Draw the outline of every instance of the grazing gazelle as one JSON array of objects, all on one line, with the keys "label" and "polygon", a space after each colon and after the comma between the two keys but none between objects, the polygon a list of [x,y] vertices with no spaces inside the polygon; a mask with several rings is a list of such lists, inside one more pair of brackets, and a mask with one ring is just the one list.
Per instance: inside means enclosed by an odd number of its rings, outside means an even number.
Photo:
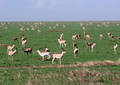
[{"label": "grazing gazelle", "polygon": [[78,48],[76,46],[74,49],[74,55],[75,57],[78,53]]},{"label": "grazing gazelle", "polygon": [[91,51],[92,53],[94,48],[96,44],[96,43],[93,43],[91,46]]},{"label": "grazing gazelle", "polygon": [[9,51],[10,51],[15,47],[14,43],[12,46],[8,46],[7,49]]},{"label": "grazing gazelle", "polygon": [[42,57],[44,61],[44,57],[47,56],[49,57],[46,59],[50,59],[51,55],[50,57],[50,52],[42,52],[40,51],[41,47],[38,51],[37,49],[37,53],[41,56],[42,56]]},{"label": "grazing gazelle", "polygon": [[9,51],[8,50],[8,55],[11,56],[13,56],[16,52],[16,50],[12,51],[13,50]]},{"label": "grazing gazelle", "polygon": [[62,52],[61,54],[53,54],[52,65],[55,59],[59,59],[61,65],[61,60],[62,56],[67,52],[63,51]]},{"label": "grazing gazelle", "polygon": [[27,53],[28,56],[28,53],[32,53],[32,48],[28,48],[24,50],[23,48],[23,52]]},{"label": "grazing gazelle", "polygon": [[113,46],[114,52],[116,55],[118,44],[117,42],[116,45]]},{"label": "grazing gazelle", "polygon": [[58,39],[58,43],[59,41],[60,46],[65,46],[66,48],[66,40],[62,40]]},{"label": "grazing gazelle", "polygon": [[9,57],[10,55],[13,62],[13,56],[17,51],[17,49],[13,51],[11,50],[9,50],[7,51],[8,55],[8,60],[11,58]]}]

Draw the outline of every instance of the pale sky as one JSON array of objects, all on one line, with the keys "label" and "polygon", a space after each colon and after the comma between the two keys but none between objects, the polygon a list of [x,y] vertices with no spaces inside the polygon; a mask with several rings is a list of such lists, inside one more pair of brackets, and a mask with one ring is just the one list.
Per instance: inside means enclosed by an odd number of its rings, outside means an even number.
[{"label": "pale sky", "polygon": [[93,21],[104,20],[119,20],[120,22],[120,0],[0,0],[0,21],[88,21],[95,20]]}]

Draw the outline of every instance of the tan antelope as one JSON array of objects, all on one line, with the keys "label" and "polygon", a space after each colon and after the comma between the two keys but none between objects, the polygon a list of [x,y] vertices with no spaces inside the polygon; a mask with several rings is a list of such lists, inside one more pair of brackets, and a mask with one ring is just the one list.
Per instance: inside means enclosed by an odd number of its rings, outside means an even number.
[{"label": "tan antelope", "polygon": [[9,51],[8,50],[8,55],[11,56],[13,56],[15,54],[17,50],[11,51],[13,50]]},{"label": "tan antelope", "polygon": [[78,49],[79,50],[76,46],[74,49],[74,55],[75,57],[78,53]]},{"label": "tan antelope", "polygon": [[20,42],[22,42],[22,46],[25,47],[27,41],[28,40],[24,39]]},{"label": "tan antelope", "polygon": [[23,36],[25,35],[22,35],[21,42],[23,47],[25,47],[25,45],[27,41],[25,37]]},{"label": "tan antelope", "polygon": [[9,50],[8,52],[7,50],[8,56],[8,60],[11,58],[9,57],[10,55],[13,62],[13,56],[17,51],[18,50],[11,51],[13,50]]},{"label": "tan antelope", "polygon": [[103,34],[100,34],[99,36],[100,40],[103,39]]},{"label": "tan antelope", "polygon": [[86,39],[90,39],[90,35],[88,34],[86,34],[85,37]]},{"label": "tan antelope", "polygon": [[113,46],[114,52],[116,55],[118,44],[117,42],[116,45]]},{"label": "tan antelope", "polygon": [[76,40],[77,38],[76,34],[75,36],[74,34],[72,37],[72,40]]},{"label": "tan antelope", "polygon": [[27,48],[24,50],[23,48],[23,52],[27,53],[27,55],[30,53],[32,53],[32,48]]},{"label": "tan antelope", "polygon": [[25,38],[23,34],[22,36],[21,41],[24,40],[25,40]]},{"label": "tan antelope", "polygon": [[9,51],[10,51],[15,47],[14,43],[12,46],[8,46],[7,49]]},{"label": "tan antelope", "polygon": [[81,30],[86,31],[86,28],[84,27],[81,28],[83,29]]},{"label": "tan antelope", "polygon": [[38,51],[37,49],[37,53],[41,56],[42,56],[42,57],[44,61],[44,57],[47,56],[49,57],[46,59],[50,59],[51,55],[50,57],[50,52],[42,52],[40,51],[41,47]]},{"label": "tan antelope", "polygon": [[61,59],[66,52],[64,51],[63,50],[61,54],[53,54],[52,65],[55,59],[59,59],[60,65],[61,63]]},{"label": "tan antelope", "polygon": [[92,53],[94,48],[96,44],[96,43],[93,43],[91,46],[91,51]]},{"label": "tan antelope", "polygon": [[73,43],[73,48],[74,48],[78,47],[76,42]]},{"label": "tan antelope", "polygon": [[108,37],[111,37],[111,33],[109,32],[107,33]]},{"label": "tan antelope", "polygon": [[66,40],[62,40],[58,39],[58,43],[59,41],[60,46],[65,46],[66,48]]}]

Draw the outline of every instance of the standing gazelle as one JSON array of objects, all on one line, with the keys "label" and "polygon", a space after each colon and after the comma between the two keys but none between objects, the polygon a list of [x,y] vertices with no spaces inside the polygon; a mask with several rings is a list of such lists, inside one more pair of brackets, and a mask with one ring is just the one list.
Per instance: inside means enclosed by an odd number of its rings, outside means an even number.
[{"label": "standing gazelle", "polygon": [[42,57],[44,61],[44,57],[47,56],[49,57],[46,59],[50,59],[51,55],[50,57],[50,52],[42,52],[40,51],[41,47],[38,51],[37,49],[37,53],[41,56],[42,56]]},{"label": "standing gazelle", "polygon": [[78,53],[78,48],[76,46],[74,49],[74,55],[75,57]]},{"label": "standing gazelle", "polygon": [[85,37],[85,39],[89,40],[90,39],[90,35],[88,34],[86,34]]},{"label": "standing gazelle", "polygon": [[25,45],[27,41],[28,40],[24,39],[20,42],[22,42],[22,46],[25,47]]},{"label": "standing gazelle", "polygon": [[27,40],[24,36],[25,35],[22,35],[21,42],[23,47],[25,47]]},{"label": "standing gazelle", "polygon": [[118,44],[117,42],[116,45],[113,46],[114,52],[116,55]]},{"label": "standing gazelle", "polygon": [[53,54],[52,65],[55,59],[59,59],[61,65],[61,59],[66,52],[64,51],[63,50],[61,54]]},{"label": "standing gazelle", "polygon": [[103,34],[100,34],[99,36],[100,40],[103,39]]},{"label": "standing gazelle", "polygon": [[93,43],[91,46],[91,51],[92,53],[94,48],[96,44],[96,43]]},{"label": "standing gazelle", "polygon": [[58,43],[59,41],[60,46],[65,46],[66,48],[66,40],[62,40],[58,39]]}]

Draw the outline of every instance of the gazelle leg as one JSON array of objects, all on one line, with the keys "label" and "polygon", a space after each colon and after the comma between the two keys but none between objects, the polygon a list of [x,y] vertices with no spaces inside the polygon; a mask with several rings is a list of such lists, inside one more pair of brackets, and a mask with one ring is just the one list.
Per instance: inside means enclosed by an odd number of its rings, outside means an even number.
[{"label": "gazelle leg", "polygon": [[114,49],[114,53],[116,54],[116,49]]},{"label": "gazelle leg", "polygon": [[93,48],[91,48],[91,52],[93,52]]},{"label": "gazelle leg", "polygon": [[76,57],[76,53],[74,53],[75,58]]},{"label": "gazelle leg", "polygon": [[44,55],[42,58],[43,62],[44,60]]},{"label": "gazelle leg", "polygon": [[64,44],[65,46],[66,48],[66,44]]},{"label": "gazelle leg", "polygon": [[49,54],[47,59],[50,59],[51,56]]},{"label": "gazelle leg", "polygon": [[52,65],[55,59],[54,57],[52,60]]},{"label": "gazelle leg", "polygon": [[59,60],[61,65],[61,58]]}]

